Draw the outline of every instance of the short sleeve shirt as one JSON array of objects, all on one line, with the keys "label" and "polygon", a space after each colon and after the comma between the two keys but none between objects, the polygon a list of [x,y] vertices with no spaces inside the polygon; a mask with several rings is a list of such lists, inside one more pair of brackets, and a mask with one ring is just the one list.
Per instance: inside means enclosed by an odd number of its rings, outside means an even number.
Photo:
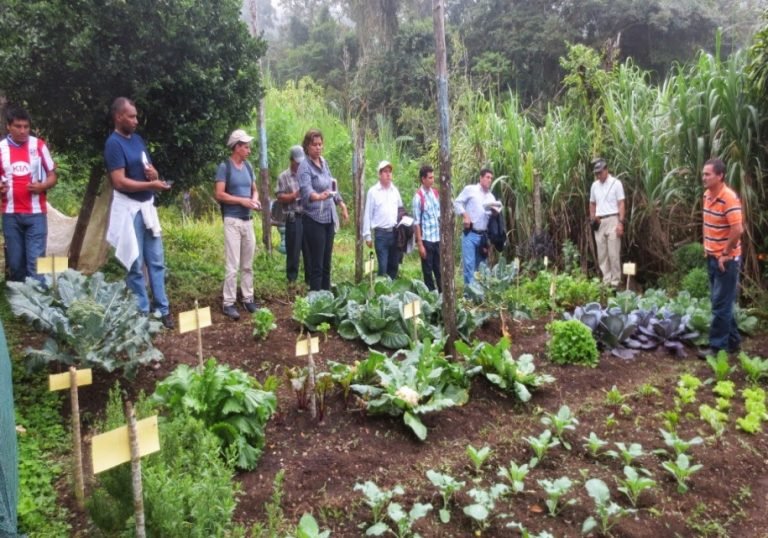
[{"label": "short sleeve shirt", "polygon": [[[243,163],[242,167],[238,169],[234,164],[230,162],[230,180],[225,189],[227,193],[233,196],[244,198],[251,198],[253,180],[247,164]],[[250,209],[237,204],[220,203],[223,217],[232,217],[247,220],[251,218],[252,214]],[[226,183],[226,162],[221,162],[218,167],[216,174],[215,182],[222,182]]]},{"label": "short sleeve shirt", "polygon": [[596,216],[600,217],[610,215],[618,214],[619,210],[619,202],[625,199],[622,182],[610,174],[603,183],[596,179],[592,184],[590,192],[590,202],[596,204]]},{"label": "short sleeve shirt", "polygon": [[[144,167],[152,162],[143,139],[134,132],[129,138],[114,132],[108,137],[105,145],[104,156],[107,169],[110,173],[121,168],[125,170],[125,176],[135,181],[147,181]],[[133,199],[141,202],[151,200],[155,194],[149,189],[144,191],[132,192],[119,191]]]}]

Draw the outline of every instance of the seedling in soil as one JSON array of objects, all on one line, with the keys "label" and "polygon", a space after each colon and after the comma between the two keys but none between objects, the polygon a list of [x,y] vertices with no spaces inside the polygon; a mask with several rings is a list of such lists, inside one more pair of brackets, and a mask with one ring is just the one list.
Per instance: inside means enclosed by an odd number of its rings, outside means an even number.
[{"label": "seedling in soil", "polygon": [[589,452],[594,459],[599,457],[598,451],[604,446],[608,444],[607,442],[599,438],[594,432],[590,432],[590,436],[587,438],[581,438],[587,442],[583,445]]},{"label": "seedling in soil", "polygon": [[[364,483],[357,483],[353,486],[355,491],[361,491],[365,497],[364,502],[371,508],[374,526],[369,528],[367,534],[370,534],[370,529],[376,526],[376,524],[382,523],[384,507],[389,503],[394,496],[404,494],[404,490],[401,485],[397,485],[391,490],[385,490],[380,488],[372,481],[367,481]],[[384,528],[387,528],[385,524]]]},{"label": "seedling in soil", "polygon": [[748,388],[743,390],[742,395],[745,399],[744,405],[747,412],[747,416],[740,418],[736,418],[737,426],[745,432],[753,434],[761,431],[761,422],[767,418],[766,412],[765,393],[763,389],[757,387],[752,389]]},{"label": "seedling in soil", "polygon": [[467,493],[474,501],[474,503],[464,507],[463,512],[468,516],[473,519],[479,530],[484,530],[490,525],[492,514],[495,508],[496,501],[508,492],[509,488],[503,484],[494,484],[489,489],[475,488],[471,489]]},{"label": "seedling in soil", "polygon": [[255,339],[261,340],[265,339],[271,331],[277,328],[277,326],[274,322],[275,318],[274,314],[267,308],[260,308],[251,315],[252,329],[253,327],[252,334]]},{"label": "seedling in soil", "polygon": [[309,300],[305,297],[297,297],[294,302],[292,315],[294,320],[300,323],[300,334],[299,339],[302,336],[306,321],[310,313],[310,307]]},{"label": "seedling in soil", "polygon": [[556,538],[552,534],[546,531],[542,531],[537,534],[533,534],[529,531],[520,523],[515,522],[511,522],[506,525],[507,528],[516,529],[521,533],[521,538]]},{"label": "seedling in soil", "polygon": [[465,482],[459,481],[449,475],[440,473],[431,469],[426,472],[428,478],[439,491],[442,497],[443,505],[439,512],[439,516],[442,523],[449,523],[450,519],[450,515],[449,504],[454,493],[460,490],[465,486]]},{"label": "seedling in soil", "polygon": [[643,468],[637,470],[631,466],[624,466],[623,471],[626,479],[618,479],[619,486],[618,490],[626,495],[630,501],[633,507],[637,505],[638,497],[646,490],[651,489],[656,486],[656,482],[650,478],[651,475],[649,471]]},{"label": "seedling in soil", "polygon": [[768,359],[762,359],[758,356],[750,358],[746,353],[743,352],[739,354],[739,363],[747,378],[752,384],[757,384],[762,379],[768,378]]},{"label": "seedling in soil", "polygon": [[551,516],[556,516],[564,506],[575,504],[577,500],[573,499],[566,501],[564,505],[560,505],[560,500],[570,491],[574,484],[568,477],[561,477],[554,480],[542,479],[536,481],[544,490],[548,497],[545,503]]},{"label": "seedling in soil", "polygon": [[525,437],[524,440],[528,442],[534,452],[535,456],[530,460],[529,465],[530,468],[534,468],[542,460],[549,449],[560,444],[559,439],[552,439],[552,434],[550,430],[545,430],[538,438],[533,436]]},{"label": "seedling in soil", "polygon": [[[697,436],[687,441],[682,439],[674,432],[670,432],[660,429],[663,438],[666,445],[674,450],[675,456],[689,452],[690,447],[703,444],[703,440],[701,437]],[[665,453],[664,449],[656,452]]]},{"label": "seedling in soil", "polygon": [[618,423],[613,412],[606,417],[605,421],[605,425],[606,429],[611,429],[615,427]]},{"label": "seedling in soil", "polygon": [[513,493],[520,493],[524,491],[524,481],[530,470],[528,464],[524,464],[519,467],[514,461],[510,461],[509,467],[500,467],[498,471],[498,476],[503,477],[510,481]]},{"label": "seedling in soil", "polygon": [[610,499],[610,492],[608,487],[601,479],[591,479],[586,482],[585,487],[589,496],[595,501],[595,516],[589,516],[584,522],[582,526],[582,534],[586,534],[592,531],[593,529],[598,528],[603,535],[608,535],[611,529],[617,522],[621,518],[627,515],[635,512],[635,510],[629,509],[625,509]]},{"label": "seedling in soil", "polygon": [[319,423],[323,420],[327,406],[326,402],[334,386],[334,380],[328,372],[322,372],[317,375],[315,383],[316,404],[317,418]]},{"label": "seedling in soil", "polygon": [[713,389],[714,393],[719,396],[726,399],[732,399],[735,395],[735,385],[733,381],[722,380],[717,382]]},{"label": "seedling in soil", "polygon": [[625,397],[614,384],[610,390],[606,391],[605,400],[605,404],[609,406],[619,406],[624,403]]},{"label": "seedling in soil", "polygon": [[[387,506],[387,515],[395,524],[397,529],[393,534],[399,538],[403,538],[410,537],[419,538],[418,534],[413,533],[412,528],[413,524],[418,520],[426,516],[429,511],[433,509],[432,504],[415,503],[409,512],[405,512],[402,506],[398,503],[392,502]],[[380,525],[384,525],[384,531],[376,533],[370,532],[370,527],[366,534],[377,536],[388,530],[385,524],[381,523]]]},{"label": "seedling in soil", "polygon": [[[704,421],[708,423],[713,430],[715,435],[719,438],[724,432],[728,418],[727,414],[706,404],[704,404],[699,407],[700,418]],[[725,401],[730,405],[730,402]]]},{"label": "seedling in soil", "polygon": [[696,392],[702,382],[696,377],[686,373],[681,375],[676,388],[679,404],[680,406],[694,403],[696,400]]},{"label": "seedling in soil", "polygon": [[659,390],[650,383],[645,383],[639,387],[637,393],[641,396],[647,398],[658,396],[661,394]]},{"label": "seedling in soil", "polygon": [[491,456],[492,452],[491,448],[489,446],[485,446],[480,449],[476,449],[471,445],[467,445],[466,452],[472,462],[474,466],[475,473],[479,474],[482,467],[486,460]]},{"label": "seedling in soil", "polygon": [[292,367],[292,368],[287,369],[285,374],[295,395],[298,409],[307,409],[309,404],[308,383],[308,379],[307,368]]},{"label": "seedling in soil", "polygon": [[706,359],[707,364],[712,368],[715,379],[718,382],[726,380],[735,371],[736,367],[730,365],[727,353],[725,350],[721,350],[714,356],[708,356]]},{"label": "seedling in soil", "polygon": [[328,339],[328,333],[331,327],[329,323],[327,322],[322,322],[324,323],[320,323],[317,327],[317,330],[322,333],[325,342],[327,343]]},{"label": "seedling in soil", "polygon": [[331,535],[329,530],[321,531],[315,518],[311,514],[305,513],[300,520],[296,530],[295,538],[327,538]]},{"label": "seedling in soil", "polygon": [[565,430],[575,430],[579,422],[571,413],[570,408],[566,405],[562,405],[556,414],[546,413],[544,417],[542,417],[541,422],[545,425],[554,427],[555,435],[567,450],[571,450],[571,445],[564,438],[564,434]]},{"label": "seedling in soil", "polygon": [[612,450],[606,451],[606,455],[616,459],[621,458],[625,465],[631,465],[634,460],[645,455],[641,444],[637,443],[632,443],[628,446],[622,442],[616,442],[615,444],[619,451],[619,452]]},{"label": "seedling in soil", "polygon": [[665,425],[669,431],[675,431],[679,422],[679,413],[674,410],[666,411],[661,414],[664,421]]},{"label": "seedling in soil", "polygon": [[689,488],[687,484],[688,479],[696,472],[700,470],[703,466],[701,464],[691,465],[689,457],[685,454],[681,453],[677,457],[675,462],[669,461],[662,462],[662,467],[671,474],[676,480],[678,484],[678,492],[682,494],[687,492]]}]

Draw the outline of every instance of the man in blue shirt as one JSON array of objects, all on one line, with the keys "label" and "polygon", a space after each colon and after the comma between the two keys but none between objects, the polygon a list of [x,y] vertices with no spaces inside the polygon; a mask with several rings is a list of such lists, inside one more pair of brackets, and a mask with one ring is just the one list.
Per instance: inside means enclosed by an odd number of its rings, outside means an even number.
[{"label": "man in blue shirt", "polygon": [[479,174],[479,180],[477,184],[467,185],[456,199],[454,203],[455,213],[463,218],[462,258],[463,276],[465,287],[473,282],[475,273],[481,263],[487,259],[488,249],[487,229],[491,210],[500,211],[500,205],[496,200],[490,189],[493,179],[493,172],[487,168],[483,168]]},{"label": "man in blue shirt", "polygon": [[424,165],[419,170],[421,184],[414,195],[412,202],[412,207],[415,223],[415,238],[421,260],[421,264],[424,281],[429,290],[437,289],[441,293],[440,252],[440,206],[438,193],[434,186],[434,169],[428,165]]},{"label": "man in blue shirt", "polygon": [[231,133],[227,144],[231,152],[229,159],[219,165],[216,175],[214,197],[220,204],[224,224],[225,248],[225,279],[223,287],[223,313],[232,320],[238,320],[240,315],[235,306],[237,291],[237,276],[239,268],[241,280],[241,290],[243,306],[249,313],[253,313],[258,309],[254,300],[253,279],[253,261],[255,250],[255,238],[252,221],[252,211],[261,209],[257,187],[255,183],[253,170],[247,160],[251,150],[252,137],[243,130],[239,129]]},{"label": "man in blue shirt", "polygon": [[[132,101],[124,97],[118,97],[110,107],[115,129],[106,141],[104,153],[109,178],[114,189],[107,240],[116,250],[115,255],[128,270],[125,283],[137,297],[139,310],[144,313],[159,312],[164,326],[171,330],[174,325],[165,288],[165,274],[164,253],[159,220],[154,203],[154,192],[170,190],[170,185],[160,179],[143,140],[135,131],[138,124],[136,107]],[[153,300],[151,309],[143,270],[146,265]]]}]

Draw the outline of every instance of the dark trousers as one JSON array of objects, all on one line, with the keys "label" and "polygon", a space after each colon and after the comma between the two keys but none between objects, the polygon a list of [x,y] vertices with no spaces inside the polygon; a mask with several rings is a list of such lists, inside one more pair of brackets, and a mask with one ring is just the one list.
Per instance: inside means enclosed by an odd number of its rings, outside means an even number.
[{"label": "dark trousers", "polygon": [[720,271],[717,258],[708,255],[707,261],[711,300],[712,320],[709,335],[709,344],[712,349],[734,351],[739,348],[741,340],[733,313],[734,304],[736,300],[740,267],[740,260],[729,260],[724,263],[725,271]]},{"label": "dark trousers", "polygon": [[[309,258],[309,285],[310,291],[325,290],[330,290],[331,263],[334,237],[335,235],[334,222],[320,223],[305,215],[303,219],[303,231],[304,241],[307,245],[307,251]],[[304,263],[307,264],[307,258]]]},{"label": "dark trousers", "polygon": [[424,281],[429,290],[434,290],[436,285],[438,292],[442,291],[441,283],[440,262],[440,246],[439,242],[434,242],[422,241],[426,251],[426,258],[421,259],[421,264]]},{"label": "dark trousers", "polygon": [[374,229],[374,244],[378,265],[378,275],[382,276],[386,273],[393,280],[397,278],[400,258],[400,253],[396,245],[395,234],[394,230],[386,231],[379,229]]},{"label": "dark trousers", "polygon": [[295,217],[287,218],[285,224],[286,260],[286,273],[288,282],[296,282],[298,275],[300,259],[303,256],[304,264],[304,277],[305,283],[309,284],[309,273],[307,245],[304,240],[303,227],[303,220],[300,214]]},{"label": "dark trousers", "polygon": [[6,263],[10,280],[24,282],[27,276],[44,283],[43,277],[37,273],[37,258],[45,256],[47,240],[47,215],[40,213],[34,214],[10,213],[2,215],[3,230],[6,250]]}]

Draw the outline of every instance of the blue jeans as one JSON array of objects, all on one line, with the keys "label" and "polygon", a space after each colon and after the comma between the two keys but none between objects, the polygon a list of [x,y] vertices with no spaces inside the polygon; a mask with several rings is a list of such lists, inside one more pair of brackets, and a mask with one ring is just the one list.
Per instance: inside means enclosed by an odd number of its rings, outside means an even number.
[{"label": "blue jeans", "polygon": [[463,234],[462,241],[462,254],[463,276],[465,287],[474,281],[474,275],[481,263],[484,263],[487,258],[487,249],[484,235],[473,231]]},{"label": "blue jeans", "polygon": [[134,229],[137,239],[139,251],[139,255],[131,267],[125,279],[127,286],[136,295],[139,309],[143,313],[150,313],[150,304],[143,269],[145,264],[153,297],[152,311],[159,310],[162,316],[170,314],[169,302],[165,290],[165,270],[162,237],[155,237],[152,232],[146,228],[141,214],[139,211],[134,218]]},{"label": "blue jeans", "polygon": [[712,349],[734,351],[739,348],[741,340],[733,313],[733,309],[736,298],[739,278],[740,266],[740,260],[729,260],[724,263],[725,271],[720,271],[717,259],[712,256],[707,256],[707,265],[710,287],[712,314],[713,315],[709,335],[709,344]]},{"label": "blue jeans", "polygon": [[41,213],[35,214],[2,214],[3,231],[6,249],[6,263],[8,267],[10,281],[24,281],[28,276],[43,282],[43,278],[37,274],[36,268],[37,258],[45,256],[47,240],[47,216]]},{"label": "blue jeans", "polygon": [[393,280],[397,278],[400,258],[400,254],[396,246],[395,235],[395,231],[386,231],[374,229],[374,244],[378,265],[377,275],[382,277],[385,273]]}]

